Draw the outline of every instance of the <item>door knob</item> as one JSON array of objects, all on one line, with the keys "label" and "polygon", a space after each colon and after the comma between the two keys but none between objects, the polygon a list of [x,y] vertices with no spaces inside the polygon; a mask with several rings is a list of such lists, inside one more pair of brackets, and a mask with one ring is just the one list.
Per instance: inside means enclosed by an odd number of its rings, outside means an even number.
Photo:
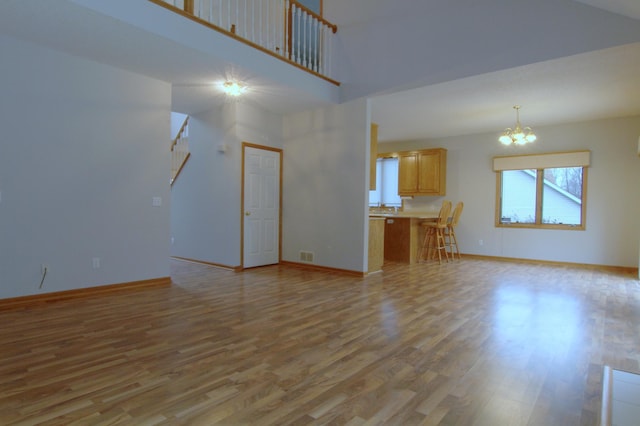
[{"label": "door knob", "polygon": [[245,211],[245,216],[250,216],[250,212],[248,210],[246,213]]}]

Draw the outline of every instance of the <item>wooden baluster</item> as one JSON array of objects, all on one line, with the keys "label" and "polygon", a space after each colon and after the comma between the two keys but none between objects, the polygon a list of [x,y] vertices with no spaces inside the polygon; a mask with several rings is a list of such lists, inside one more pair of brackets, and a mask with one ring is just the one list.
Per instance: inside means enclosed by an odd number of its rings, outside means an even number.
[{"label": "wooden baluster", "polygon": [[266,37],[265,48],[270,49],[271,47],[271,26],[272,28],[271,21],[271,0],[267,0],[265,13]]},{"label": "wooden baluster", "polygon": [[298,56],[300,64],[304,64],[304,12],[302,8],[298,8],[298,17],[297,21],[298,27],[297,35],[298,43],[297,42],[298,50]]},{"label": "wooden baluster", "polygon": [[325,25],[324,30],[324,46],[323,50],[324,64],[324,75],[328,75],[330,72],[330,59],[329,52],[331,44],[331,31],[329,27]]},{"label": "wooden baluster", "polygon": [[327,47],[325,54],[326,67],[325,76],[330,77],[332,73],[332,54],[333,34],[333,30],[326,26],[325,30],[327,37],[326,47]]},{"label": "wooden baluster", "polygon": [[275,0],[273,4],[273,12],[272,16],[273,28],[273,50],[275,53],[279,53],[279,37],[280,23],[279,16],[280,18],[279,11],[279,3],[283,0]]},{"label": "wooden baluster", "polygon": [[184,10],[186,13],[193,14],[194,12],[194,0],[184,0]]},{"label": "wooden baluster", "polygon": [[316,19],[314,19],[313,32],[314,37],[313,42],[314,48],[313,46],[314,53],[313,57],[314,61],[313,68],[314,71],[319,72],[319,32],[320,26],[319,28],[320,22]]},{"label": "wooden baluster", "polygon": [[333,65],[333,61],[331,57],[332,53],[333,43],[333,31],[329,29],[327,29],[327,49],[326,54],[327,68],[326,73],[327,71],[327,76],[332,74]]},{"label": "wooden baluster", "polygon": [[308,63],[307,68],[312,69],[314,65],[313,52],[313,35],[314,17],[308,13],[308,39],[307,43],[308,55]]},{"label": "wooden baluster", "polygon": [[296,44],[295,30],[296,32],[296,6],[292,2],[291,6],[290,19],[291,31],[289,35],[290,41],[289,40],[290,46],[290,58],[295,62],[297,62],[297,52],[295,42]]},{"label": "wooden baluster", "polygon": [[307,12],[303,9],[301,9],[301,24],[300,28],[302,32],[301,37],[301,49],[300,53],[302,61],[302,65],[306,67],[306,63],[308,59],[307,52],[307,28],[308,30],[307,21]]},{"label": "wooden baluster", "polygon": [[324,43],[324,29],[325,27],[323,23],[318,24],[320,25],[318,32],[318,72],[322,74],[324,74],[324,59],[323,55]]},{"label": "wooden baluster", "polygon": [[303,19],[303,42],[304,60],[303,65],[307,68],[309,68],[309,53],[310,55],[308,43],[310,38],[308,33],[310,25],[309,24],[309,14],[304,10]]},{"label": "wooden baluster", "polygon": [[[275,30],[276,32],[275,14],[275,10],[273,6],[273,1],[269,1],[269,6],[269,50],[275,50],[274,47],[276,43]],[[277,1],[279,0],[274,0]]]},{"label": "wooden baluster", "polygon": [[275,0],[272,4],[271,20],[272,28],[272,41],[271,50],[275,52],[278,44],[278,31],[279,27],[278,16],[278,2],[281,0]]},{"label": "wooden baluster", "polygon": [[285,54],[284,39],[284,34],[286,22],[284,13],[285,9],[284,8],[285,4],[284,0],[280,0],[277,4],[278,5],[277,12],[277,45],[276,49],[278,54],[283,55]]},{"label": "wooden baluster", "polygon": [[254,42],[255,42],[255,1],[251,1],[251,41]]},{"label": "wooden baluster", "polygon": [[298,15],[297,22],[298,26],[297,35],[298,62],[299,64],[303,65],[304,63],[304,17],[304,13],[302,9],[298,7]]},{"label": "wooden baluster", "polygon": [[[248,39],[247,34],[247,5],[246,0],[243,0],[242,6],[243,6],[241,13],[242,29],[242,36],[244,39]],[[240,0],[235,0],[239,3],[240,3]]]},{"label": "wooden baluster", "polygon": [[323,36],[323,44],[321,53],[322,57],[322,69],[321,73],[324,75],[327,75],[328,63],[329,59],[327,55],[327,50],[329,41],[328,38],[328,28],[327,26],[323,26],[322,32]]},{"label": "wooden baluster", "polygon": [[315,17],[311,16],[310,29],[310,68],[315,71],[317,71],[317,60],[316,56],[317,52],[316,46],[317,34],[317,26],[318,22]]},{"label": "wooden baluster", "polygon": [[289,43],[291,31],[291,10],[289,4],[289,0],[285,0],[284,3],[284,28],[283,26],[284,32],[284,46],[283,55],[287,58],[291,58],[290,54],[291,50],[289,47]]},{"label": "wooden baluster", "polygon": [[300,40],[301,31],[300,33],[301,21],[301,9],[297,7],[295,9],[295,22],[296,26],[295,33],[295,52],[296,56],[295,63],[301,63]]},{"label": "wooden baluster", "polygon": [[299,13],[298,14],[298,35],[297,33],[298,41],[298,51],[299,63],[304,66],[305,56],[305,27],[304,23],[305,17],[305,13],[302,8],[298,8]]},{"label": "wooden baluster", "polygon": [[259,6],[259,43],[257,43],[261,46],[263,46],[263,6],[264,0],[260,0]]},{"label": "wooden baluster", "polygon": [[281,32],[284,24],[282,20],[281,7],[283,0],[275,0],[274,7],[274,52],[280,54],[281,36]]},{"label": "wooden baluster", "polygon": [[314,35],[313,31],[315,18],[311,15],[309,15],[308,20],[308,52],[309,50],[308,59],[308,63],[307,67],[313,71],[314,65],[314,52],[313,45],[314,41],[313,37]]}]

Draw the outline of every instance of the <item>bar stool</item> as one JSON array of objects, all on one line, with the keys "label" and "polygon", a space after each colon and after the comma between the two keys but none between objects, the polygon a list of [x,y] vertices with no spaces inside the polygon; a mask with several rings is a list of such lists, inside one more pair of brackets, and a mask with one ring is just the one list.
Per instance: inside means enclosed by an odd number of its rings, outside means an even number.
[{"label": "bar stool", "polygon": [[437,251],[440,265],[442,260],[442,252],[444,252],[447,262],[449,262],[445,239],[445,234],[448,224],[449,213],[451,212],[452,205],[451,201],[444,200],[442,204],[438,217],[434,222],[424,222],[421,224],[425,229],[425,235],[419,255],[419,260],[421,260],[425,249],[427,250],[427,258],[428,260],[432,247]]},{"label": "bar stool", "polygon": [[449,247],[449,251],[453,259],[455,259],[455,254],[453,250],[453,246],[455,245],[455,249],[459,260],[461,257],[459,249],[455,232],[455,228],[457,227],[464,205],[464,202],[458,202],[455,207],[453,211],[451,219],[448,223],[444,235],[446,240]]}]

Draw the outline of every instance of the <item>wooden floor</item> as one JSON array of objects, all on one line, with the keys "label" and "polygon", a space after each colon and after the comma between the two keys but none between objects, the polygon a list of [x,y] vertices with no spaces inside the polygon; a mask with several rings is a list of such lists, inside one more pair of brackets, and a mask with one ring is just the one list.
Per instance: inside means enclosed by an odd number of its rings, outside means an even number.
[{"label": "wooden floor", "polygon": [[281,266],[265,267],[238,273],[181,261],[171,261],[175,286],[59,302],[46,306],[0,312],[0,424],[96,425],[100,424],[287,425],[291,424],[378,425],[597,425],[599,418],[603,364],[627,371],[640,371],[640,286],[634,276],[594,270],[464,259],[448,264],[385,265],[385,272],[361,278]]}]

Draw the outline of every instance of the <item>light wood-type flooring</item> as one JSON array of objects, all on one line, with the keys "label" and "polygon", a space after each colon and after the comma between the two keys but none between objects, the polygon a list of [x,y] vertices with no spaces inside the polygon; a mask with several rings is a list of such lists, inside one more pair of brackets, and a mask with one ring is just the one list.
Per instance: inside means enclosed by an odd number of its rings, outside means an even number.
[{"label": "light wood-type flooring", "polygon": [[269,266],[239,273],[172,259],[173,286],[77,299],[0,312],[0,425],[103,425],[110,424],[145,425],[295,425],[318,424],[345,425],[597,425],[599,420],[603,364],[627,371],[640,371],[640,285],[632,274],[556,266],[463,258],[450,264],[386,264],[384,272],[363,278],[325,271],[312,271],[290,266]]}]

